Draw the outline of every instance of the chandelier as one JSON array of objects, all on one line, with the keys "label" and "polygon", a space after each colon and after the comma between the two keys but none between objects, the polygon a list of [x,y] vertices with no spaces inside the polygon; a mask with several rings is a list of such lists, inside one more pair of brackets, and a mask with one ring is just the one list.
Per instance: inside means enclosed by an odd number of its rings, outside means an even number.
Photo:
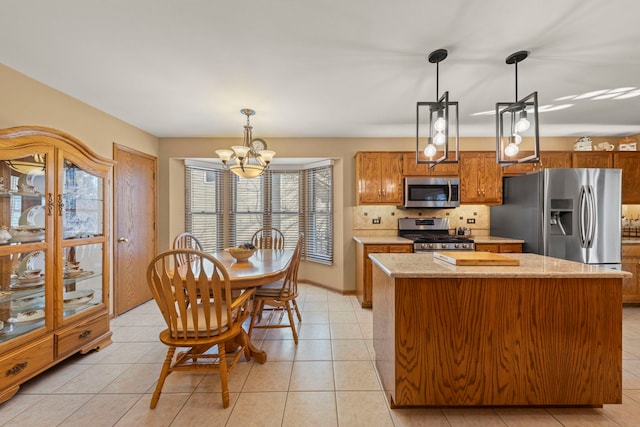
[{"label": "chandelier", "polygon": [[[243,109],[239,111],[248,118],[244,129],[244,137],[242,146],[232,146],[231,149],[224,149],[216,150],[216,153],[228,169],[236,175],[243,178],[254,178],[262,175],[275,155],[274,151],[267,150],[266,142],[261,139],[252,139],[252,127],[250,124],[250,116],[254,115],[256,111],[249,109]],[[234,160],[235,164],[229,164],[230,160]]]}]

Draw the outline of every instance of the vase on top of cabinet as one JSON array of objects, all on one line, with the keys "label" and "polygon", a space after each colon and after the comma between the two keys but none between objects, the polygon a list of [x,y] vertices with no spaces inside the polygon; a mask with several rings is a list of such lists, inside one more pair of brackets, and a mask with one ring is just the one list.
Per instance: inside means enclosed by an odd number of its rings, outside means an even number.
[{"label": "vase on top of cabinet", "polygon": [[7,374],[0,376],[0,403],[12,397],[22,383],[73,354],[102,348],[112,342],[109,321],[109,260],[110,246],[109,231],[111,178],[113,161],[99,156],[76,138],[57,130],[41,127],[19,127],[0,130],[0,371]]}]

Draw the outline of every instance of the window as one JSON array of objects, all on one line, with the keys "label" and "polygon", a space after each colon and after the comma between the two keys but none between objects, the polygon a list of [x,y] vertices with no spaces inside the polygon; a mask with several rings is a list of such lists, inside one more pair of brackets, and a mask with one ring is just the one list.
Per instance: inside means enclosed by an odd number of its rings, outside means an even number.
[{"label": "window", "polygon": [[333,169],[331,165],[308,169],[268,170],[259,178],[245,179],[211,166],[186,161],[186,183],[185,230],[194,234],[201,242],[205,251],[220,251],[227,247],[236,246],[250,240],[255,231],[266,226],[278,228],[285,235],[285,247],[294,249],[299,233],[304,233],[303,259],[326,264],[333,264],[333,189],[332,185]]}]

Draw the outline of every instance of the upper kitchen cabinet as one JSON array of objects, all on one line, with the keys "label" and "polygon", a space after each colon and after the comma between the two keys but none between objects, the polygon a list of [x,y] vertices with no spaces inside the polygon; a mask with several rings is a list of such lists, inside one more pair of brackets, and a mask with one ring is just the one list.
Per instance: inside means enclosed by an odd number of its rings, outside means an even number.
[{"label": "upper kitchen cabinet", "polygon": [[0,403],[12,397],[22,383],[73,354],[86,352],[106,346],[112,341],[109,323],[109,239],[111,179],[112,161],[98,156],[73,137],[53,129],[19,127],[0,131],[0,368],[5,375],[0,380]]},{"label": "upper kitchen cabinet", "polygon": [[640,204],[640,152],[613,152],[613,167],[622,169],[622,204]]},{"label": "upper kitchen cabinet", "polygon": [[537,163],[522,163],[504,167],[502,171],[504,176],[513,176],[533,172],[547,168],[570,168],[572,165],[572,153],[563,151],[549,151],[540,153],[540,161]]},{"label": "upper kitchen cabinet", "polygon": [[486,204],[498,204],[502,203],[502,174],[501,167],[496,161],[496,157],[495,152],[460,152],[460,170],[463,172],[460,174],[461,192],[461,203]]},{"label": "upper kitchen cabinet", "polygon": [[611,152],[602,151],[598,152],[588,151],[577,151],[572,153],[572,168],[613,168],[613,156]]},{"label": "upper kitchen cabinet", "polygon": [[[420,164],[416,163],[416,152],[402,152],[403,166],[403,176],[429,176],[438,177],[459,176],[459,163],[442,163],[432,167],[427,164]],[[427,160],[425,156],[421,153],[421,160]],[[455,157],[455,153],[451,153],[451,156]]]},{"label": "upper kitchen cabinet", "polygon": [[369,204],[384,205],[401,205],[403,200],[402,175],[402,165],[403,161],[401,152],[357,152],[355,158],[356,167],[357,205]]}]

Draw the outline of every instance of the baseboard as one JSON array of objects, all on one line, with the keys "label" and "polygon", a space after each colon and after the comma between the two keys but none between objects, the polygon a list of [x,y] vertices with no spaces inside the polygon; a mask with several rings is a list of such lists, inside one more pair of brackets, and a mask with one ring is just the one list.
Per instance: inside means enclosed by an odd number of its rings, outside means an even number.
[{"label": "baseboard", "polygon": [[328,290],[345,296],[351,295],[355,295],[355,290],[348,290],[346,291],[342,290],[342,291],[321,283],[309,280],[304,279],[300,279],[298,283],[304,283],[308,284]]}]

